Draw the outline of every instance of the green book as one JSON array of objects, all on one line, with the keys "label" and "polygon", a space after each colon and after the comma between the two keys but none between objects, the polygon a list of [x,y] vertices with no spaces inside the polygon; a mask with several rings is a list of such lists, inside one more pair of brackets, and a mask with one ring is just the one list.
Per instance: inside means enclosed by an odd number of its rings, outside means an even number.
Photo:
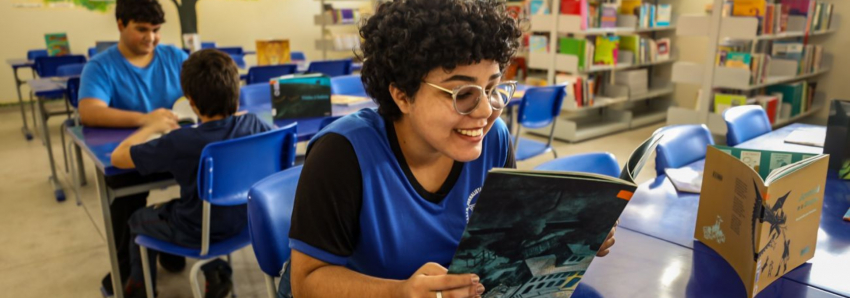
[{"label": "green book", "polygon": [[766,94],[781,93],[783,103],[789,103],[792,107],[791,112],[791,116],[795,116],[800,114],[802,110],[803,92],[803,88],[802,83],[798,82],[793,84],[786,84],[770,86],[766,88]]},{"label": "green book", "polygon": [[586,52],[585,54],[586,44],[587,40],[583,39],[569,38],[560,38],[559,43],[560,53],[562,54],[573,55],[578,57],[579,65],[578,67],[579,71],[583,71],[586,65]]},{"label": "green book", "polygon": [[614,65],[617,61],[618,51],[619,46],[620,38],[619,36],[599,36],[596,40],[596,48],[594,54],[594,64],[610,65]]},{"label": "green book", "polygon": [[[620,37],[619,50],[628,51],[633,53],[635,60],[640,60],[639,58],[641,53],[640,48],[640,40],[641,40],[640,36],[634,35],[625,35]],[[632,63],[636,63],[633,60]]]},{"label": "green book", "polygon": [[715,114],[721,114],[731,107],[746,105],[747,97],[743,95],[721,94],[716,94],[714,100]]},{"label": "green book", "polygon": [[52,33],[50,34],[45,34],[46,47],[48,52],[48,56],[63,56],[71,54],[68,39],[66,33]]}]

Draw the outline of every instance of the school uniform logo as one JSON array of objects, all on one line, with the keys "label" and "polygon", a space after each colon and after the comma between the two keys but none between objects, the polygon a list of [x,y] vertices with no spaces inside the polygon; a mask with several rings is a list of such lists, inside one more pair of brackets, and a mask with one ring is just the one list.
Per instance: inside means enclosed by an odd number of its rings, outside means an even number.
[{"label": "school uniform logo", "polygon": [[470,216],[472,213],[475,206],[475,202],[477,202],[477,197],[481,190],[481,187],[478,187],[469,195],[466,204],[467,204],[466,211],[466,221],[468,224]]}]

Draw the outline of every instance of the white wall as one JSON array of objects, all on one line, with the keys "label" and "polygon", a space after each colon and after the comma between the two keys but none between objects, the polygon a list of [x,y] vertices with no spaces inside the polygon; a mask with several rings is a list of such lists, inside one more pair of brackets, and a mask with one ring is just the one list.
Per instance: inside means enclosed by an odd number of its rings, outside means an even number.
[{"label": "white wall", "polygon": [[[282,38],[289,39],[292,50],[304,51],[309,59],[321,59],[321,52],[315,50],[314,40],[320,37],[320,27],[313,24],[313,15],[320,13],[320,2],[311,0],[201,0],[198,4],[199,31],[203,40],[217,42],[219,46],[242,46],[247,50],[254,50],[256,39]],[[44,48],[44,33],[66,32],[69,37],[72,53],[85,55],[88,48],[94,46],[96,41],[118,40],[118,34],[113,8],[106,12],[94,12],[81,8],[12,8],[12,4],[21,0],[0,0],[0,47],[0,56],[4,64],[0,74],[0,103],[17,102],[11,68],[5,64],[5,60],[11,58],[24,58],[27,50]],[[169,0],[159,0],[165,12],[166,23],[162,29],[162,43],[181,45],[179,22],[175,5]],[[340,3],[337,7],[355,7],[361,3]],[[28,70],[21,70],[19,76],[28,78],[30,74]],[[332,29],[336,31],[344,30],[355,32],[355,27],[345,29]],[[245,58],[249,64],[253,63],[253,57],[249,56]],[[22,89],[27,99],[28,90],[25,85]]]}]

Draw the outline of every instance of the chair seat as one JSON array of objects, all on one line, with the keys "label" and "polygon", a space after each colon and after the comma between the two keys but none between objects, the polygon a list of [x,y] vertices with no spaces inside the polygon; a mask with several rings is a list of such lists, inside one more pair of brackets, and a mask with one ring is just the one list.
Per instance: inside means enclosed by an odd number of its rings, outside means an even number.
[{"label": "chair seat", "polygon": [[200,248],[190,248],[181,246],[165,241],[143,235],[139,235],[135,238],[135,242],[141,246],[163,252],[198,259],[208,259],[229,254],[250,244],[250,236],[247,224],[246,227],[237,235],[226,240],[214,243],[210,243],[208,255],[200,256],[201,251]]},{"label": "chair seat", "polygon": [[35,92],[35,95],[42,98],[50,100],[59,99],[63,99],[65,94],[65,90],[52,90],[54,91]]},{"label": "chair seat", "polygon": [[547,146],[545,142],[540,142],[535,140],[520,138],[518,146],[515,155],[517,161],[522,161],[544,153],[550,152],[552,148]]}]

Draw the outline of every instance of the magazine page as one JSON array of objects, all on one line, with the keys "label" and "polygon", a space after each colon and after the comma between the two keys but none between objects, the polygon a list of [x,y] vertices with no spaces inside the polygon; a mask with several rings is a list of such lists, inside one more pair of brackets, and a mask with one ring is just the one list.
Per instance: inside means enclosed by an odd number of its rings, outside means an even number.
[{"label": "magazine page", "polygon": [[635,185],[636,178],[649,158],[655,150],[655,148],[663,135],[663,131],[662,133],[656,133],[646,140],[638,147],[631,154],[628,162],[621,173],[621,177],[620,178]]},{"label": "magazine page", "polygon": [[494,171],[489,174],[468,224],[449,268],[449,273],[474,273],[481,277],[481,281],[487,290],[481,297],[528,297],[544,295],[555,297],[569,297],[575,289],[600,247],[636,189],[634,185],[625,185],[619,181],[594,176],[531,174],[514,171]]}]

